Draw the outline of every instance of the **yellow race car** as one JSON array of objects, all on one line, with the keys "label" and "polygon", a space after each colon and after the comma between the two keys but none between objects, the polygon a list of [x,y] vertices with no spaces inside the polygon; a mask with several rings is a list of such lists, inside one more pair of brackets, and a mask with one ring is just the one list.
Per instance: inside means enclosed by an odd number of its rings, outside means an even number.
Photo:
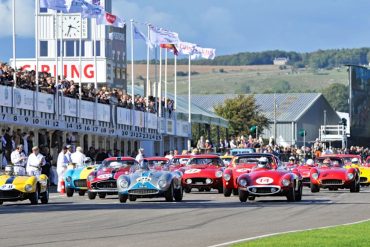
[{"label": "yellow race car", "polygon": [[14,175],[12,166],[6,166],[4,173],[0,174],[0,206],[6,201],[17,201],[30,200],[31,204],[38,204],[39,199],[43,204],[47,204],[49,199],[49,185],[48,176],[41,174],[38,179],[36,176],[26,176]]},{"label": "yellow race car", "polygon": [[370,184],[370,167],[367,167],[356,164],[349,164],[344,167],[348,169],[352,167],[353,168],[357,168],[359,170],[360,178],[360,184],[363,186],[369,186]]}]

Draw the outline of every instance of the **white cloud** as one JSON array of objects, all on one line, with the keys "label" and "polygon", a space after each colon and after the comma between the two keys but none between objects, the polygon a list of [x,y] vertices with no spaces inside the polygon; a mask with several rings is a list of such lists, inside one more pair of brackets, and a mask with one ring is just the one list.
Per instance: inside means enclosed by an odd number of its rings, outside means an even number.
[{"label": "white cloud", "polygon": [[[15,1],[16,5],[16,32],[17,36],[24,37],[34,37],[34,1],[30,0],[24,1],[25,0],[20,1]],[[2,28],[0,33],[0,37],[7,37],[12,35],[12,0],[0,0],[0,21]]]}]

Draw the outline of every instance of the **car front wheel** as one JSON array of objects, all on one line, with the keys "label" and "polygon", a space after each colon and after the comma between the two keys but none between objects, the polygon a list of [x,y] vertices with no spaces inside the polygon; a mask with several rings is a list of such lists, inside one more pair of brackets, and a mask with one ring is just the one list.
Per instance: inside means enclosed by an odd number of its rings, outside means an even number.
[{"label": "car front wheel", "polygon": [[122,203],[126,203],[128,198],[128,195],[120,194],[118,195],[119,199],[119,202]]},{"label": "car front wheel", "polygon": [[225,197],[230,197],[232,193],[232,189],[224,187],[223,189],[223,193]]},{"label": "car front wheel", "polygon": [[167,191],[165,193],[165,198],[167,202],[173,202],[174,196],[173,184],[171,184]]},{"label": "car front wheel", "polygon": [[74,190],[70,188],[66,188],[66,193],[67,197],[72,197],[74,193]]},{"label": "car front wheel", "polygon": [[248,198],[249,194],[247,191],[241,190],[239,189],[238,195],[239,193],[239,198],[240,202],[246,202]]},{"label": "car front wheel", "polygon": [[88,197],[90,200],[94,200],[96,198],[97,194],[98,193],[88,191]]},{"label": "car front wheel", "polygon": [[39,194],[39,192],[37,188],[35,192],[30,194],[30,198],[29,198],[31,205],[35,205],[38,204]]}]

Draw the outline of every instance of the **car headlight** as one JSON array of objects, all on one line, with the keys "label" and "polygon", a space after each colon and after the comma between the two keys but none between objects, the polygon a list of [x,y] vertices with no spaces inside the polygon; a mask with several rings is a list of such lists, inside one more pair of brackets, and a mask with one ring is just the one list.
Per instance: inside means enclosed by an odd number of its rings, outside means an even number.
[{"label": "car headlight", "polygon": [[244,188],[247,184],[247,181],[244,179],[240,179],[239,181],[239,185],[243,186]]},{"label": "car headlight", "polygon": [[95,177],[93,175],[89,175],[87,179],[90,181],[92,181]]},{"label": "car headlight", "polygon": [[282,182],[283,186],[287,187],[288,186],[289,186],[291,182],[289,182],[291,181],[287,179],[283,179]]},{"label": "car headlight", "polygon": [[120,184],[120,187],[125,188],[129,187],[127,186],[129,185],[127,180],[126,179],[122,179],[119,184]]},{"label": "car headlight", "polygon": [[25,190],[28,192],[32,191],[33,186],[29,184],[28,184],[26,185],[25,186]]},{"label": "car headlight", "polygon": [[164,180],[159,180],[158,183],[159,187],[164,188],[167,184],[168,183]]},{"label": "car headlight", "polygon": [[193,183],[192,182],[192,179],[186,179],[186,183],[189,184]]},{"label": "car headlight", "polygon": [[222,171],[217,171],[215,175],[217,178],[221,178],[223,173]]},{"label": "car headlight", "polygon": [[231,178],[230,174],[224,174],[223,176],[226,181],[229,181]]},{"label": "car headlight", "polygon": [[71,182],[72,180],[71,176],[67,176],[66,178],[66,182]]},{"label": "car headlight", "polygon": [[349,180],[352,180],[354,178],[354,174],[352,173],[347,173],[347,176]]},{"label": "car headlight", "polygon": [[317,180],[318,178],[318,173],[314,173],[310,176],[314,179]]}]

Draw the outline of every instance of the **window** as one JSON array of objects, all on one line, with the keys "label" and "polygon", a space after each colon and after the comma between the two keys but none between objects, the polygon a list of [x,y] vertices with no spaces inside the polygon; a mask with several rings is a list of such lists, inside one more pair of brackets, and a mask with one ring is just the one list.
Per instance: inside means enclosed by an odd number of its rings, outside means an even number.
[{"label": "window", "polygon": [[67,57],[71,57],[75,56],[75,52],[74,47],[75,49],[74,42],[75,41],[67,41],[65,42],[66,44],[66,55]]},{"label": "window", "polygon": [[[81,55],[83,58],[85,55],[85,42],[86,41],[82,40]],[[79,56],[79,43],[80,45],[79,41],[76,41],[76,56]]]},{"label": "window", "polygon": [[40,11],[38,12],[43,13],[47,13],[48,11],[48,9],[46,8],[40,8]]},{"label": "window", "polygon": [[[100,56],[100,41],[96,41],[96,56]],[[92,53],[94,57],[94,43],[93,45],[93,52]]]},{"label": "window", "polygon": [[61,49],[60,42],[58,39],[57,44],[57,56],[60,56],[61,52]]},{"label": "window", "polygon": [[48,41],[40,41],[40,56],[43,57],[47,57],[48,55]]}]

